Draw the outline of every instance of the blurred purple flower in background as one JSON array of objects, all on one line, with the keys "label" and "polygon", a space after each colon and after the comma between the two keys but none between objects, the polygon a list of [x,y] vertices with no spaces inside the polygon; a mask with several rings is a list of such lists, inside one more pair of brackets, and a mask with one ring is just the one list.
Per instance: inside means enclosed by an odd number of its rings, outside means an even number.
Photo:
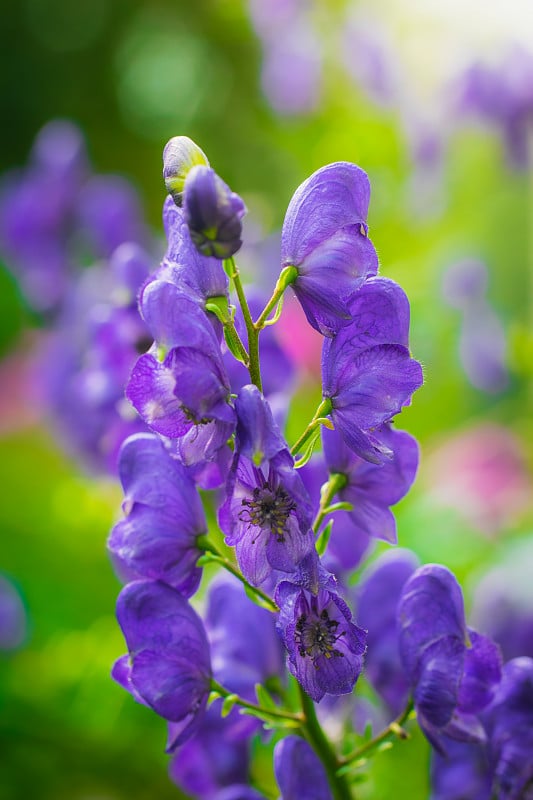
[{"label": "blurred purple flower in background", "polygon": [[72,270],[70,247],[76,224],[76,206],[80,190],[88,174],[88,160],[82,135],[75,125],[67,121],[54,120],[41,129],[35,140],[28,164],[25,168],[7,175],[3,180],[0,197],[0,245],[7,265],[17,275],[29,304],[38,311],[49,312],[57,309],[67,287]]},{"label": "blurred purple flower in background", "polygon": [[417,568],[419,563],[415,554],[407,550],[398,549],[387,552],[366,568],[355,591],[357,615],[361,625],[368,630],[367,639],[367,651],[365,657],[365,675],[380,697],[384,700],[393,716],[397,716],[405,706],[409,692],[409,681],[400,657],[399,642],[397,627],[397,608],[405,583]]},{"label": "blurred purple flower in background", "polygon": [[27,635],[27,617],[25,607],[19,592],[13,583],[4,575],[0,574],[0,652],[6,652],[15,650],[23,644]]},{"label": "blurred purple flower in background", "polygon": [[88,469],[116,474],[118,452],[123,441],[130,435],[147,428],[124,398],[124,387],[136,358],[149,347],[152,339],[137,310],[136,297],[140,284],[149,274],[151,259],[137,244],[125,243],[114,252],[106,268],[96,267],[86,270],[64,299],[64,308],[53,332],[39,354],[39,380],[42,385],[46,403],[59,436],[67,451],[73,453]]},{"label": "blurred purple flower in background", "polygon": [[506,51],[498,60],[491,63],[481,60],[471,64],[465,72],[457,86],[457,109],[466,116],[476,117],[498,128],[504,143],[509,162],[518,169],[526,169],[531,166],[531,129],[533,117],[533,54],[523,46],[514,46]]},{"label": "blurred purple flower in background", "polygon": [[6,177],[0,193],[0,245],[7,264],[18,277],[29,305],[39,312],[57,312],[76,273],[83,264],[99,258],[108,259],[120,244],[131,241],[144,246],[150,246],[150,235],[144,220],[139,195],[132,185],[120,176],[91,174],[82,134],[74,124],[65,120],[53,120],[38,133],[27,167]]},{"label": "blurred purple flower in background", "polygon": [[317,109],[321,97],[323,61],[321,40],[313,26],[308,3],[301,0],[277,0],[266,5],[260,0],[249,0],[250,17],[253,27],[261,42],[263,50],[263,60],[261,76],[261,86],[268,101],[274,110],[281,115],[292,115],[307,114]]},{"label": "blurred purple flower in background", "polygon": [[488,284],[488,272],[486,266],[480,261],[470,259],[456,263],[445,272],[443,286],[443,294],[448,303],[462,312],[462,322],[459,341],[459,352],[463,369],[473,386],[488,393],[500,393],[508,387],[509,381],[506,350],[507,346],[504,326],[485,296]]}]

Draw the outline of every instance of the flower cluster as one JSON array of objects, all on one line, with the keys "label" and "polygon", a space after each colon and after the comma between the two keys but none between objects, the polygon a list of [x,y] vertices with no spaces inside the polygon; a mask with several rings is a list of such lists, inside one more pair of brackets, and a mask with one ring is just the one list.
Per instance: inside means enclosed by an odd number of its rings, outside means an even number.
[{"label": "flower cluster", "polygon": [[[160,267],[140,287],[138,307],[152,345],[138,357],[127,379],[126,394],[148,430],[125,440],[119,458],[124,517],[114,527],[107,546],[124,586],[116,612],[129,650],[114,666],[115,680],[168,721],[172,778],[200,798],[256,795],[250,787],[250,737],[261,725],[306,737],[290,736],[276,746],[274,768],[283,797],[326,797],[347,783],[340,766],[351,761],[336,755],[316,719],[314,704],[352,694],[367,658],[367,676],[392,713],[400,713],[410,693],[423,731],[438,751],[444,752],[447,739],[487,741],[480,715],[496,703],[501,670],[500,653],[491,640],[466,627],[461,591],[451,572],[435,564],[420,568],[408,552],[375,565],[354,597],[360,624],[355,621],[345,580],[373,539],[396,543],[396,526],[391,507],[404,497],[415,479],[419,455],[416,440],[395,426],[395,419],[423,383],[422,368],[409,351],[410,302],[393,280],[379,276],[377,255],[368,234],[369,179],[360,168],[345,162],[325,166],[301,185],[290,201],[282,231],[280,273],[270,298],[247,297],[234,256],[241,244],[244,203],[213,171],[201,149],[185,137],[175,137],[164,150],[164,178],[170,193],[163,211],[168,245]],[[270,329],[280,318],[283,294],[291,288],[312,327],[323,336],[322,398],[315,414],[291,448],[283,433],[293,379],[292,369],[282,370],[284,352]],[[210,584],[207,611],[200,616],[191,606],[206,564],[223,566],[235,578]],[[211,759],[212,744],[222,736],[224,744]],[[323,454],[313,452],[322,432]],[[299,703],[290,687],[299,686]],[[241,308],[233,307],[233,290]]]},{"label": "flower cluster", "polygon": [[[299,726],[301,718],[279,706],[286,677],[280,646],[285,648],[286,666],[312,700],[351,693],[363,667],[367,633],[355,621],[323,554],[335,507],[347,517],[346,564],[337,550],[339,579],[351,567],[359,536],[395,541],[395,526],[390,507],[405,495],[414,479],[419,455],[415,440],[393,427],[393,419],[423,382],[421,370],[408,349],[409,302],[398,284],[377,276],[378,258],[368,235],[369,180],[361,169],[350,163],[330,164],[302,183],[290,202],[283,227],[281,272],[271,298],[246,297],[233,256],[240,246],[244,204],[212,170],[201,150],[185,137],[175,137],[164,149],[164,178],[171,195],[164,203],[164,220],[168,244],[161,266],[141,287],[138,307],[153,345],[137,359],[127,381],[126,395],[151,433],[139,433],[123,443],[120,458],[124,518],[114,525],[108,548],[119,575],[127,584],[119,597],[117,614],[130,652],[115,664],[115,679],[169,722],[169,752],[198,734],[172,762],[172,776],[200,796],[246,781],[248,751],[242,740],[254,729],[233,709],[224,720],[206,706],[209,693],[225,698],[223,708],[236,704],[267,722]],[[292,369],[278,370],[285,357],[269,326],[278,319],[283,293],[291,286],[311,325],[323,336],[323,403],[300,438],[291,449],[278,423],[286,417],[279,399],[288,407]],[[248,595],[270,610],[252,607],[237,585],[220,584],[211,588],[209,607],[203,623],[188,602],[200,583],[202,562],[225,565],[246,586]],[[209,742],[220,730],[234,744],[195,779],[186,764],[204,763]],[[214,504],[227,552],[209,533],[198,489],[217,490],[206,496],[211,516]],[[305,466],[324,425],[324,462]],[[299,744],[288,744],[276,757],[281,788],[287,777],[286,752]],[[254,685],[271,685],[273,696],[256,706]],[[231,303],[229,277],[240,304],[238,313]],[[320,499],[313,473],[318,466],[323,484]],[[277,397],[276,414],[268,400]],[[276,638],[268,645],[269,629]]]}]

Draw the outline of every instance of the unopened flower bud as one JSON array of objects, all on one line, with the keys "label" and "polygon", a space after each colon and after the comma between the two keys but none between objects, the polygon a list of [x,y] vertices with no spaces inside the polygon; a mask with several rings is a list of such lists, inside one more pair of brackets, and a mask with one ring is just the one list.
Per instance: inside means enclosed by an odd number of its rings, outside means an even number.
[{"label": "unopened flower bud", "polygon": [[187,176],[183,196],[184,217],[190,232],[191,238],[198,250],[204,255],[224,259],[231,257],[241,246],[242,218],[246,212],[246,206],[240,197],[230,189],[214,171],[207,166],[200,165],[192,168]]},{"label": "unopened flower bud", "polygon": [[205,153],[187,136],[176,136],[169,140],[163,151],[163,175],[167,189],[177,206],[181,207],[185,180],[190,170],[197,165],[210,166]]}]

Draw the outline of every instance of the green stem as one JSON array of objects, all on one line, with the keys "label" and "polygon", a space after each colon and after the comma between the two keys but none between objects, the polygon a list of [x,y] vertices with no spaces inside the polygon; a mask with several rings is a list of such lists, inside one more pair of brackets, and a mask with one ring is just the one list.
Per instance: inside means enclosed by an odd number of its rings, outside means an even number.
[{"label": "green stem", "polygon": [[236,355],[237,353],[244,365],[248,368],[250,361],[248,353],[237,331],[233,320],[224,321],[224,335],[231,352],[232,352]]},{"label": "green stem", "polygon": [[320,503],[318,512],[312,526],[313,534],[317,535],[324,519],[330,512],[329,506],[333,498],[340,490],[346,486],[347,480],[346,476],[341,473],[332,473],[328,481],[322,489]]},{"label": "green stem", "polygon": [[206,535],[197,536],[196,543],[198,548],[211,554],[211,560],[217,563],[237,578],[245,587],[248,592],[254,594],[261,600],[263,605],[273,612],[278,612],[279,608],[273,599],[259,588],[251,585],[245,578],[240,571],[229,559],[222,555],[213,543],[211,543]]},{"label": "green stem", "polygon": [[[268,716],[274,719],[282,719],[300,723],[304,723],[304,716],[302,715],[275,709],[269,709],[249,702],[238,696],[235,698],[235,704],[247,709],[257,712],[265,716]],[[235,695],[213,679],[211,679],[211,690],[218,693],[220,696],[225,698],[230,696],[235,697]]]},{"label": "green stem", "polygon": [[409,734],[404,730],[403,726],[409,717],[413,709],[413,703],[410,699],[408,704],[401,714],[386,727],[382,732],[365,744],[350,754],[339,759],[340,765],[344,767],[358,760],[362,757],[367,755],[392,737],[403,740],[409,738]]},{"label": "green stem", "polygon": [[287,266],[282,271],[278,279],[273,293],[262,312],[254,324],[255,329],[259,331],[264,327],[270,314],[282,297],[286,288],[298,277],[298,270],[293,266]]},{"label": "green stem", "polygon": [[329,414],[331,410],[331,400],[328,398],[324,398],[307,427],[292,447],[290,452],[293,456],[300,452],[305,444],[313,434],[323,418]]},{"label": "green stem", "polygon": [[323,731],[317,718],[313,702],[300,685],[299,686],[302,708],[305,715],[305,722],[303,728],[304,735],[320,760],[324,765],[334,800],[354,800],[346,777],[337,774],[340,763],[329,741]]},{"label": "green stem", "polygon": [[251,382],[262,392],[262,386],[259,357],[259,331],[255,328],[241,281],[239,271],[235,261],[232,257],[226,260],[227,272],[233,281],[243,315],[248,337],[248,351],[249,361],[248,368],[250,375]]}]

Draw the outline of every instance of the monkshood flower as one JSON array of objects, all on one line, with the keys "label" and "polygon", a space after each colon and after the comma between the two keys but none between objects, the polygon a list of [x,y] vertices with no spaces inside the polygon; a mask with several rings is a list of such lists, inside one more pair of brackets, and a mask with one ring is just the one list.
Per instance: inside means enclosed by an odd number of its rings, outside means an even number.
[{"label": "monkshood flower", "polygon": [[229,405],[230,387],[223,363],[219,343],[214,329],[199,304],[171,283],[155,279],[143,289],[140,302],[141,313],[154,339],[153,347],[136,361],[126,388],[126,395],[147,425],[156,432],[172,440],[176,456],[188,465],[214,460],[233,432],[235,421],[234,409]]},{"label": "monkshood flower", "polygon": [[489,771],[488,755],[484,744],[469,742],[460,742],[449,739],[444,739],[446,755],[442,755],[435,751],[432,755],[431,770],[431,783],[432,787],[431,800],[480,800],[488,800],[491,796],[491,781]]},{"label": "monkshood flower", "polygon": [[335,580],[322,569],[312,565],[317,558],[314,554],[304,562],[295,582],[283,581],[278,584],[275,597],[280,610],[278,621],[278,629],[288,653],[288,667],[290,671],[314,701],[318,702],[327,694],[338,695],[351,693],[363,667],[363,655],[366,649],[366,631],[352,622],[352,614],[347,604],[337,594]]},{"label": "monkshood flower", "polygon": [[413,692],[413,698],[419,725],[435,749],[444,753],[443,736],[464,741],[484,741],[484,731],[476,715],[490,703],[501,677],[501,658],[498,647],[489,639],[466,627],[462,594],[460,587],[452,573],[442,565],[430,564],[418,569],[405,584],[398,606],[399,643],[401,659]]},{"label": "monkshood flower", "polygon": [[400,549],[385,553],[364,571],[356,591],[356,604],[358,620],[361,625],[368,630],[365,660],[365,675],[378,694],[383,699],[394,716],[398,715],[405,706],[409,691],[409,682],[400,657],[397,627],[397,607],[404,585],[418,567],[418,560],[412,552]]},{"label": "monkshood flower", "polygon": [[18,591],[10,580],[6,577],[0,574],[0,652],[14,650],[19,647],[25,640],[27,633],[27,618],[25,608],[22,600]]},{"label": "monkshood flower", "polygon": [[294,572],[302,559],[315,549],[311,528],[311,503],[285,442],[274,422],[268,403],[255,386],[249,385],[241,389],[235,403],[237,422],[235,454],[226,489],[227,497],[219,512],[219,523],[226,536],[226,543],[235,547],[240,568],[248,581],[258,587],[273,571]]},{"label": "monkshood flower", "polygon": [[174,283],[184,292],[193,294],[203,306],[211,298],[228,297],[228,278],[223,269],[220,259],[205,256],[200,253],[192,241],[188,226],[185,220],[183,210],[177,207],[170,196],[165,201],[163,208],[163,221],[168,243],[167,249],[163,258],[161,267],[153,277]]},{"label": "monkshood flower", "polygon": [[112,674],[115,680],[134,696],[136,700],[149,706],[159,715],[170,722],[167,752],[172,752],[195,733],[200,725],[205,711],[211,683],[211,671],[209,647],[202,621],[184,598],[174,589],[159,581],[144,580],[130,583],[121,592],[117,601],[117,618],[127,643],[129,655],[123,656],[115,663]]},{"label": "monkshood flower", "polygon": [[119,459],[119,473],[124,492],[123,510],[126,517],[114,526],[108,541],[108,548],[113,562],[119,573],[129,580],[141,578],[160,579],[188,598],[197,590],[202,570],[195,565],[201,553],[196,544],[197,537],[206,533],[207,528],[202,504],[193,479],[186,468],[169,454],[160,439],[154,434],[145,433],[129,437],[122,446]]},{"label": "monkshood flower", "polygon": [[381,464],[394,457],[388,439],[389,429],[383,426],[410,403],[411,395],[424,383],[421,365],[409,356],[408,343],[410,310],[408,300],[402,289],[390,279],[372,278],[364,283],[352,298],[350,305],[352,320],[332,338],[324,340],[322,363],[323,397],[330,402],[330,414],[337,429],[350,449],[363,459],[375,464]]},{"label": "monkshood flower", "polygon": [[376,465],[361,458],[347,447],[338,431],[323,429],[322,438],[326,463],[330,472],[344,477],[336,496],[339,500],[352,504],[353,509],[347,512],[354,527],[354,534],[363,533],[395,544],[397,540],[395,517],[389,508],[405,496],[414,481],[418,465],[419,453],[416,440],[405,432],[396,430],[385,424],[378,432],[381,442],[387,446],[393,454],[392,459],[383,465]]},{"label": "monkshood flower", "polygon": [[163,151],[163,176],[167,190],[176,206],[181,206],[185,180],[190,169],[197,165],[209,166],[208,160],[204,152],[189,138],[185,136],[175,136],[168,141]]},{"label": "monkshood flower", "polygon": [[366,279],[376,274],[378,267],[378,259],[374,248],[367,235],[367,215],[370,196],[370,185],[366,173],[355,165],[347,162],[337,162],[324,167],[313,174],[295,192],[288,207],[282,230],[281,256],[283,267],[294,267],[295,271],[291,285],[303,308],[310,324],[323,335],[330,336],[349,323],[352,315],[349,305],[351,297]]},{"label": "monkshood flower", "polygon": [[274,750],[274,770],[276,779],[282,794],[282,800],[326,800],[332,800],[332,796],[324,767],[311,747],[304,739],[296,736],[288,736],[277,743]]},{"label": "monkshood flower", "polygon": [[533,791],[533,659],[525,657],[513,659],[504,666],[502,680],[491,705],[483,719],[487,731],[489,759],[492,779],[492,795],[500,800],[532,800]]},{"label": "monkshood flower", "polygon": [[183,205],[185,220],[189,228],[191,238],[198,250],[204,255],[225,259],[230,257],[238,251],[242,243],[242,218],[246,212],[246,206],[240,197],[230,189],[218,175],[208,166],[196,165],[188,173],[184,184]]}]

